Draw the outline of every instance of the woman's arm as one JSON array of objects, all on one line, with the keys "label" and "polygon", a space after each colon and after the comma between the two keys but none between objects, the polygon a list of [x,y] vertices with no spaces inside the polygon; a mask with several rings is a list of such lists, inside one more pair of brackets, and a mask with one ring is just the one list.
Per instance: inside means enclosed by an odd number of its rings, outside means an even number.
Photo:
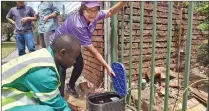
[{"label": "woman's arm", "polygon": [[93,45],[89,46],[85,46],[84,48],[88,49],[88,51],[90,51],[97,60],[101,63],[102,63],[102,65],[106,68],[109,75],[111,76],[111,75],[115,76],[115,74],[112,70],[112,69],[106,62],[103,58],[102,56]]},{"label": "woman's arm", "polygon": [[126,1],[123,1],[119,2],[115,5],[109,9],[108,8],[108,12],[106,18],[111,17],[115,14],[119,12],[123,6],[124,5],[126,4]]}]

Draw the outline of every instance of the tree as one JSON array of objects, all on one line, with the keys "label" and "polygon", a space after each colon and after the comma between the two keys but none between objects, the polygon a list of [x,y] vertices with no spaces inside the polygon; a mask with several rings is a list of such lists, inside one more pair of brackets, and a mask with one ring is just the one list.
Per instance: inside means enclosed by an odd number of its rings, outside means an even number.
[{"label": "tree", "polygon": [[203,23],[200,24],[199,27],[201,30],[209,30],[209,2],[199,2],[201,3],[197,2],[197,4],[195,8],[195,9],[198,13],[203,15],[206,16],[206,17]]},{"label": "tree", "polygon": [[0,35],[4,35],[5,39],[4,37],[5,40],[3,41],[10,41],[10,38],[13,36],[14,32],[14,26],[11,24],[7,22],[6,24],[5,22],[1,24],[1,28],[2,26],[1,31],[2,34]]},{"label": "tree", "polygon": [[1,14],[1,19],[2,21],[1,28],[2,26],[1,31],[2,34],[0,35],[4,35],[6,41],[10,41],[10,39],[13,35],[14,31],[14,26],[12,24],[8,23],[7,19],[6,21],[6,16],[9,11],[11,8],[16,6],[16,2],[14,1],[1,1],[1,11],[2,9]]},{"label": "tree", "polygon": [[8,12],[12,7],[16,6],[16,2],[14,1],[1,1],[1,18],[2,22],[7,22],[6,17],[6,16]]}]

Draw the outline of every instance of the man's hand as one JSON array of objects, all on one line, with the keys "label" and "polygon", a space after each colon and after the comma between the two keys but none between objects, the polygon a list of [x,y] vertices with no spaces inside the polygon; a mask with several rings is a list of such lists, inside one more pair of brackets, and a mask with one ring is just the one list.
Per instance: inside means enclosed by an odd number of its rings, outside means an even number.
[{"label": "man's hand", "polygon": [[116,76],[111,67],[109,65],[106,67],[108,75],[110,76],[114,75],[112,76]]},{"label": "man's hand", "polygon": [[49,18],[49,16],[44,16],[44,25],[46,23]]},{"label": "man's hand", "polygon": [[28,21],[28,19],[29,18],[25,17],[21,19],[21,22],[22,24]]},{"label": "man's hand", "polygon": [[13,21],[11,21],[12,25],[15,26],[15,22]]}]

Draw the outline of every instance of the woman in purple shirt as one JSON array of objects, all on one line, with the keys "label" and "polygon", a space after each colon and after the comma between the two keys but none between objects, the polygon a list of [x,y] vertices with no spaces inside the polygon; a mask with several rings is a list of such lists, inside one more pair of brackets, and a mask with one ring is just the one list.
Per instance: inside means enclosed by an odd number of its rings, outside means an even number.
[{"label": "woman in purple shirt", "polygon": [[[111,67],[105,61],[102,56],[93,45],[91,40],[91,36],[92,36],[95,29],[98,21],[112,16],[120,11],[123,6],[126,2],[119,2],[108,10],[100,10],[101,2],[97,1],[83,1],[79,10],[73,11],[75,12],[70,13],[68,17],[60,27],[56,30],[54,34],[52,34],[50,38],[51,38],[50,43],[51,44],[53,40],[61,34],[65,33],[69,33],[75,36],[80,42],[81,46],[85,48],[92,53],[93,56],[105,67],[107,71],[110,76],[115,76],[114,72],[113,72]],[[82,53],[81,53],[76,60],[71,76],[69,83],[67,85],[67,91],[73,96],[77,98],[79,96],[78,95],[74,87],[77,80],[81,74],[82,73],[83,65],[83,60]],[[60,88],[60,92],[64,95],[64,82],[65,80],[66,68],[63,73],[62,75],[61,73],[61,81],[63,82]]]}]

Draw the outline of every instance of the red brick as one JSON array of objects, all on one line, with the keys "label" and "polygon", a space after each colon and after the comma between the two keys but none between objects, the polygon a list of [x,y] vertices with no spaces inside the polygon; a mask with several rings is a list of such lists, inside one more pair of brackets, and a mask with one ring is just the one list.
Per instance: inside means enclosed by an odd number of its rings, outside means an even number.
[{"label": "red brick", "polygon": [[92,36],[92,41],[104,42],[104,40],[103,36]]},{"label": "red brick", "polygon": [[83,51],[83,55],[85,56],[94,57],[89,51]]},{"label": "red brick", "polygon": [[[133,61],[132,64],[132,69],[138,69],[139,67],[139,62]],[[142,65],[143,69],[145,67],[147,67],[151,64],[148,62],[143,62]],[[126,69],[129,69],[129,63],[126,63],[124,64]]]},{"label": "red brick", "polygon": [[92,42],[95,47],[97,46],[97,42]]},{"label": "red brick", "polygon": [[96,64],[91,61],[86,60],[86,65],[91,67],[92,68],[93,68],[99,71],[103,71],[103,66],[101,65]]},{"label": "red brick", "polygon": [[97,33],[97,35],[104,35],[104,34],[103,30],[98,30]]},{"label": "red brick", "polygon": [[104,48],[104,43],[100,42],[98,42],[97,45],[99,48]]},{"label": "red brick", "polygon": [[[139,73],[139,68],[135,69],[132,69],[132,75],[138,75]],[[148,68],[142,68],[143,77],[146,75],[143,75],[147,72]],[[126,70],[126,74],[129,78],[130,73],[129,75],[129,70]]]},{"label": "red brick", "polygon": [[98,65],[103,65],[101,63],[94,58],[88,57],[88,59],[87,60],[92,62]]},{"label": "red brick", "polygon": [[[103,55],[104,53],[104,48],[102,47],[95,47],[100,54]],[[84,51],[89,51],[85,48],[83,48]],[[97,44],[97,43],[96,42],[96,44]]]},{"label": "red brick", "polygon": [[103,24],[97,24],[96,27],[96,29],[104,29],[103,26]]},{"label": "red brick", "polygon": [[102,78],[103,78],[104,75],[103,70],[100,70],[100,71],[94,67],[90,66],[92,65],[88,65],[84,68],[90,72],[90,74],[94,74],[99,77]]}]

